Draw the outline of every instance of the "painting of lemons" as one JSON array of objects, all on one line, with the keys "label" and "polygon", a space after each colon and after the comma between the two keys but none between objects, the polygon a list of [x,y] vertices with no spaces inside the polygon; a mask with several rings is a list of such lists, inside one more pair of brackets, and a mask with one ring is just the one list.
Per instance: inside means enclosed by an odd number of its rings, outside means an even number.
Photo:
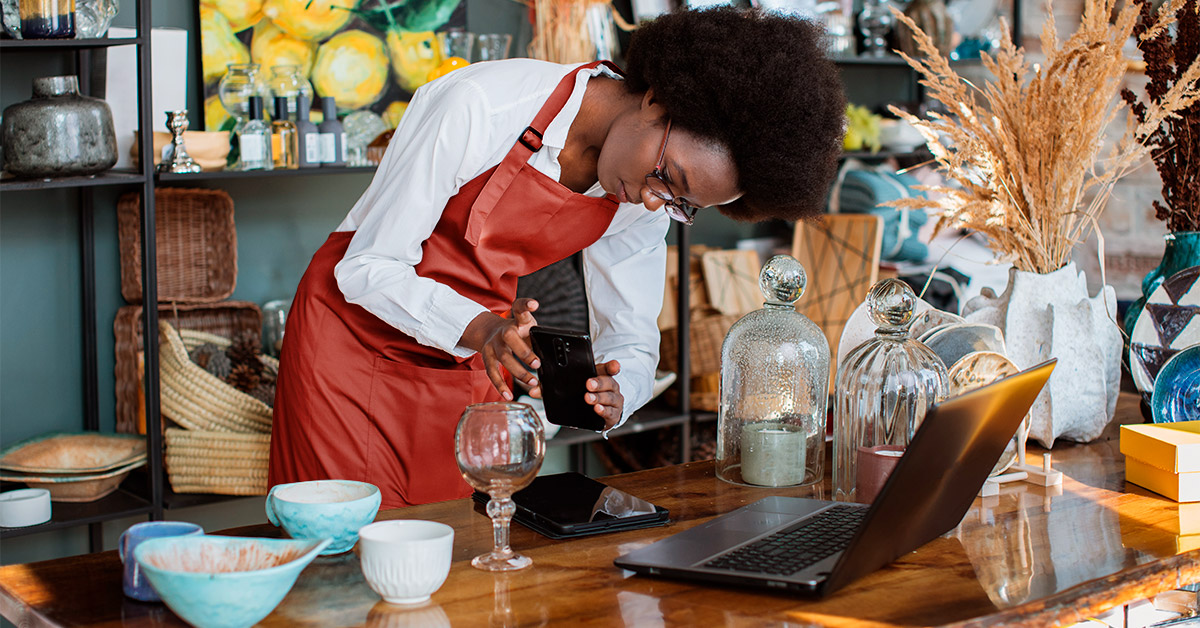
[{"label": "painting of lemons", "polygon": [[[254,64],[267,112],[271,113],[272,86],[280,81],[307,82],[316,99],[333,96],[341,115],[366,108],[395,122],[414,91],[428,80],[444,62],[435,32],[466,26],[464,0],[198,0],[201,32],[205,130],[228,130],[236,122],[220,101],[220,84],[230,65]],[[320,106],[316,101],[311,114],[319,119]]]}]

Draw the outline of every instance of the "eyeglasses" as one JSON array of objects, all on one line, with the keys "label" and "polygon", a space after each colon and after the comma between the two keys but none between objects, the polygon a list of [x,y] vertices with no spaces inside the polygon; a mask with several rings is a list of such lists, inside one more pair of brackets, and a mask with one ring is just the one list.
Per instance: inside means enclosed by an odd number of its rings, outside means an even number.
[{"label": "eyeglasses", "polygon": [[668,120],[656,166],[653,172],[646,176],[646,183],[653,194],[666,202],[664,209],[670,218],[688,225],[692,225],[698,208],[684,199],[675,197],[669,186],[662,169],[665,155],[665,150],[669,136],[672,121]]}]

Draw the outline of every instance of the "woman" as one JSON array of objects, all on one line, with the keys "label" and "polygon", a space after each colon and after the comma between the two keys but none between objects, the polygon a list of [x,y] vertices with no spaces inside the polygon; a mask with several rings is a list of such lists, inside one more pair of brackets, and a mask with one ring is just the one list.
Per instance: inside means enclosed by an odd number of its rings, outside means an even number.
[{"label": "woman", "polygon": [[368,481],[382,488],[384,508],[466,497],[470,492],[455,464],[453,435],[460,412],[470,403],[513,398],[509,375],[541,394],[535,377],[520,361],[538,368],[528,338],[538,303],[514,297],[517,278],[581,251],[598,376],[589,381],[585,399],[612,429],[648,400],[658,356],[657,326],[665,271],[665,236],[671,219],[690,223],[698,207],[715,206],[736,220],[795,219],[819,211],[840,152],[844,101],[836,69],[823,55],[819,29],[808,22],[760,12],[722,8],[667,14],[638,28],[630,43],[625,74],[607,62],[565,66],[527,59],[474,64],[423,86],[414,96],[371,185],[311,261],[290,309],[282,354],[271,447],[270,484],[333,477]]}]

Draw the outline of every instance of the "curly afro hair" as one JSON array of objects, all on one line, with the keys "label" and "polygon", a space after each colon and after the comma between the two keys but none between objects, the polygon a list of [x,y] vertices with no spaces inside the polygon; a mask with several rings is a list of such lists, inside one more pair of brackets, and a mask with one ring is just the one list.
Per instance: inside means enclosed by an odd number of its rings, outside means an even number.
[{"label": "curly afro hair", "polygon": [[625,61],[627,89],[640,94],[650,88],[671,117],[672,125],[727,147],[735,163],[744,197],[719,209],[723,214],[740,221],[771,219],[798,220],[821,212],[842,151],[845,99],[839,71],[824,53],[823,30],[813,22],[758,10],[745,10],[726,7],[670,12],[640,26],[632,35]]}]

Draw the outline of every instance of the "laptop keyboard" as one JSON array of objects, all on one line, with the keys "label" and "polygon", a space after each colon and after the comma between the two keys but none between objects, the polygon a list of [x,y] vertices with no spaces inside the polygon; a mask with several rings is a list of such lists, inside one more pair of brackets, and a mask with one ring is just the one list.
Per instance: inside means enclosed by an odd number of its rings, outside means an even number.
[{"label": "laptop keyboard", "polygon": [[869,508],[842,504],[831,507],[794,525],[757,541],[721,555],[705,563],[704,567],[780,575],[790,575],[845,548],[861,524]]}]

